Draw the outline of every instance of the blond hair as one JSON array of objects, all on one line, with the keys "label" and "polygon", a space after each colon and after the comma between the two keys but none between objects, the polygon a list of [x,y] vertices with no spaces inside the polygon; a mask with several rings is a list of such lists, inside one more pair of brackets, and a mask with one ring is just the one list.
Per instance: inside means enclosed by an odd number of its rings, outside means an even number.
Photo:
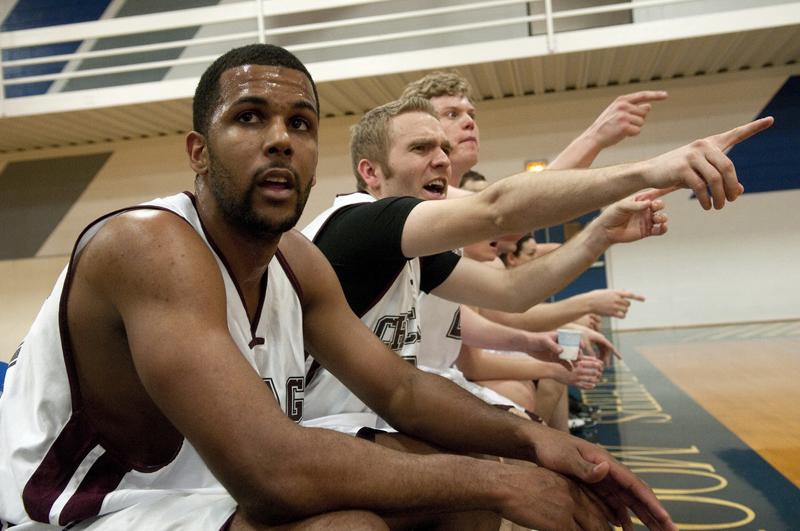
[{"label": "blond hair", "polygon": [[352,169],[357,182],[357,189],[364,192],[368,187],[358,171],[359,162],[364,159],[377,163],[385,174],[389,175],[388,166],[388,156],[390,148],[390,137],[389,124],[392,119],[402,114],[413,112],[421,112],[429,114],[438,119],[432,105],[427,99],[416,97],[396,100],[370,110],[351,128],[350,145]]},{"label": "blond hair", "polygon": [[401,98],[419,97],[427,99],[445,95],[452,96],[465,96],[470,102],[474,104],[472,96],[472,88],[466,78],[456,71],[437,71],[428,74],[421,78],[407,85],[402,94]]}]

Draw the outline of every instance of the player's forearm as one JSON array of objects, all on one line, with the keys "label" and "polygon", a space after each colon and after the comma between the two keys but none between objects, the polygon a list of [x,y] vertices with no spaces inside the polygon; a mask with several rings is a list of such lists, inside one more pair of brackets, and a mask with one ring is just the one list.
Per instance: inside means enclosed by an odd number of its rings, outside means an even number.
[{"label": "player's forearm", "polygon": [[501,180],[475,196],[485,203],[495,226],[496,234],[485,235],[487,238],[509,233],[530,230],[562,223],[623,198],[638,190],[647,187],[644,165],[635,163],[588,170],[549,170],[533,175],[529,173],[518,174]]},{"label": "player's forearm", "polygon": [[[457,455],[420,455],[398,452],[364,440],[342,435],[331,430],[297,427],[296,436],[282,444],[285,456],[272,460],[268,470],[264,470],[264,483],[268,488],[250,488],[245,494],[233,494],[250,519],[272,525],[293,521],[326,512],[353,509],[367,509],[383,514],[403,512],[424,513],[494,509],[499,506],[498,486],[491,483],[500,464]],[[282,448],[274,448],[276,454]]]},{"label": "player's forearm", "polygon": [[509,284],[506,289],[506,301],[503,307],[496,308],[509,311],[523,312],[564,288],[594,263],[605,251],[610,246],[602,231],[590,224],[586,229],[576,235],[557,251],[509,271]]},{"label": "player's forearm", "polygon": [[[446,379],[436,375],[417,371],[413,379],[406,383],[406,387],[393,405],[393,415],[380,414],[392,425],[404,433],[420,438],[447,449],[464,453],[479,453],[530,460],[535,457],[530,429],[533,423],[487,404]],[[449,419],[459,419],[455,423]]]},{"label": "player's forearm", "polygon": [[485,348],[497,350],[520,351],[525,352],[529,350],[530,342],[526,331],[504,325],[486,318],[468,306],[462,305],[461,310],[461,324],[462,342],[468,346],[481,349]]},{"label": "player's forearm", "polygon": [[477,349],[466,347],[462,349],[456,363],[467,379],[475,381],[490,380],[529,380],[543,378],[553,378],[554,372],[551,363],[543,362],[527,356],[514,356],[487,352],[482,349]]},{"label": "player's forearm", "polygon": [[553,330],[573,321],[591,312],[590,304],[587,298],[583,294],[551,303],[540,303],[521,313],[510,313],[493,310],[482,309],[481,314],[490,320],[509,326],[533,332],[540,332]]},{"label": "player's forearm", "polygon": [[547,167],[547,169],[554,170],[578,168],[588,168],[603,148],[592,136],[584,132],[570,143]]}]

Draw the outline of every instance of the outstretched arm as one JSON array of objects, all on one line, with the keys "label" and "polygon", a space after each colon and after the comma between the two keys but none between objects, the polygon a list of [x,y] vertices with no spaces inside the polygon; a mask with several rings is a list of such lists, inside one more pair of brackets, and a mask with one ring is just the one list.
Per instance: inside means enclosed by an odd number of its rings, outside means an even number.
[{"label": "outstretched arm", "polygon": [[437,296],[460,303],[512,312],[523,312],[564,287],[594,262],[612,243],[634,241],[642,238],[663,234],[666,230],[666,217],[661,211],[663,203],[658,197],[667,191],[653,190],[637,194],[616,203],[604,211],[579,233],[558,249],[542,257],[515,268],[501,270],[466,258],[459,261],[449,277],[432,291]]},{"label": "outstretched arm", "polygon": [[642,91],[620,96],[613,101],[584,132],[575,139],[548,165],[549,169],[588,168],[602,150],[618,143],[625,138],[638,135],[644,125],[646,117],[652,108],[652,103],[666,99],[667,95],[666,91]]},{"label": "outstretched arm", "polygon": [[743,191],[732,163],[724,154],[725,150],[770,126],[773,120],[770,116],[700,140],[646,161],[604,168],[584,170],[544,171],[533,177],[525,173],[506,178],[471,196],[449,201],[425,201],[416,206],[407,218],[402,235],[402,250],[405,257],[425,256],[461,247],[469,243],[496,238],[505,234],[528,231],[538,227],[555,225],[619,200],[636,191],[651,187],[661,189],[679,187],[693,189],[704,209],[723,207],[726,201],[734,201]]},{"label": "outstretched arm", "polygon": [[599,289],[550,303],[540,303],[521,313],[510,313],[487,309],[481,309],[480,313],[491,320],[504,325],[531,331],[543,331],[556,329],[580,318],[587,314],[594,314],[611,317],[625,318],[632,300],[639,301],[644,301],[644,297],[625,290]]}]

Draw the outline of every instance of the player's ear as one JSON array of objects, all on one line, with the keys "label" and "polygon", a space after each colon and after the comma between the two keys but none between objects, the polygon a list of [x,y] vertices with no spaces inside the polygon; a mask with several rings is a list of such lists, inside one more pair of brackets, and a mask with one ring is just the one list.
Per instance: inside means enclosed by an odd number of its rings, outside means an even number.
[{"label": "player's ear", "polygon": [[208,171],[208,155],[205,137],[201,134],[195,131],[190,131],[186,137],[186,148],[190,162],[190,166],[195,173],[199,175],[206,175]]},{"label": "player's ear", "polygon": [[383,178],[383,173],[379,164],[376,163],[367,159],[361,159],[358,164],[357,167],[359,174],[364,181],[369,190],[373,190],[378,189]]}]

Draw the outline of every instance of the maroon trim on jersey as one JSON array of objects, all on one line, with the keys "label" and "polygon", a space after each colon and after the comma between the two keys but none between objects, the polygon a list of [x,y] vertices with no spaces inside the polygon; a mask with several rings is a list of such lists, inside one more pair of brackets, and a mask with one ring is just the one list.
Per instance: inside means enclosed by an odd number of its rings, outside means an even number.
[{"label": "maroon trim on jersey", "polygon": [[234,509],[234,511],[223,524],[220,528],[219,531],[228,531],[231,529],[232,523],[236,513],[237,510],[238,512],[238,505],[235,511]]},{"label": "maroon trim on jersey", "polygon": [[249,344],[251,350],[256,345],[265,344],[265,339],[261,337],[257,337],[257,328],[262,312],[266,297],[268,285],[269,268],[267,268],[262,275],[260,283],[260,289],[259,298],[253,320],[251,322],[251,336],[252,338]]},{"label": "maroon trim on jersey", "polygon": [[188,192],[184,192],[191,200],[197,214],[203,232],[212,250],[220,260],[225,268],[238,294],[246,315],[250,323],[251,333],[251,339],[249,343],[250,348],[264,343],[264,338],[255,337],[260,318],[266,292],[268,273],[268,267],[265,271],[261,280],[261,290],[257,307],[252,319],[249,318],[248,309],[245,297],[229,263],[225,256],[212,238],[201,218],[197,209],[196,197],[192,194]]},{"label": "maroon trim on jersey", "polygon": [[78,521],[100,513],[103,500],[107,494],[114,491],[130,468],[126,467],[108,453],[104,453],[96,460],[74,494],[70,498],[62,510],[58,521],[59,525],[66,525],[74,521]]},{"label": "maroon trim on jersey", "polygon": [[277,248],[276,255],[278,261],[285,273],[290,282],[294,288],[296,293],[298,297],[302,302],[303,298],[303,291],[298,279],[287,260],[281,251]]},{"label": "maroon trim on jersey", "polygon": [[367,305],[363,312],[361,312],[357,315],[360,319],[382,300],[382,299],[391,288],[398,279],[408,265],[410,261],[406,261],[406,262],[403,266],[397,273],[391,281],[392,282],[387,282],[386,286],[373,300],[369,305]]},{"label": "maroon trim on jersey", "polygon": [[33,520],[45,523],[49,523],[49,513],[56,500],[67,486],[78,467],[95,445],[94,432],[82,419],[82,415],[75,413],[66,424],[33,474],[24,487],[22,494],[23,503],[27,513]]},{"label": "maroon trim on jersey", "polygon": [[[75,414],[71,418],[25,486],[22,496],[26,511],[33,520],[48,523],[52,507],[91,450],[98,446],[96,434],[81,414]],[[58,518],[58,525],[64,525],[98,515],[106,495],[114,491],[122,479],[132,468],[106,452],[95,461],[77,489],[66,503]]]}]

